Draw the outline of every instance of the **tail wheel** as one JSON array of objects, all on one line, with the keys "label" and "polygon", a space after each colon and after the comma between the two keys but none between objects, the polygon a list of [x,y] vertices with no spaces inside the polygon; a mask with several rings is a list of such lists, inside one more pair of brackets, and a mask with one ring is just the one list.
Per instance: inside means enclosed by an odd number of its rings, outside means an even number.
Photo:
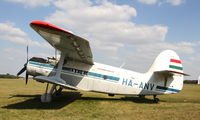
[{"label": "tail wheel", "polygon": [[156,103],[160,102],[159,101],[159,98],[155,98],[153,101]]},{"label": "tail wheel", "polygon": [[156,103],[160,102],[159,101],[159,98],[156,98],[156,95],[153,95],[154,100],[152,100]]}]

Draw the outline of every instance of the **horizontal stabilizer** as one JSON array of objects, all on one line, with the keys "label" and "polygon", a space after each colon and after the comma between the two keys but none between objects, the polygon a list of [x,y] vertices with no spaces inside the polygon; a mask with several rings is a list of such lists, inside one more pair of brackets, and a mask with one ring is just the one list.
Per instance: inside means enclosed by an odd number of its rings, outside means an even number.
[{"label": "horizontal stabilizer", "polygon": [[156,71],[153,73],[162,74],[166,76],[173,76],[174,74],[178,74],[186,76],[191,76],[188,74],[175,71],[168,70],[164,70],[162,71]]}]

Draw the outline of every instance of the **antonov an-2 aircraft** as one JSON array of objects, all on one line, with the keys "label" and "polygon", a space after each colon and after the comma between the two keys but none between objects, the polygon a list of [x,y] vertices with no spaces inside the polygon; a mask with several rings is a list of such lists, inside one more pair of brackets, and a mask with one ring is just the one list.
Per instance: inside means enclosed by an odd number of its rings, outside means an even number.
[{"label": "antonov an-2 aircraft", "polygon": [[[170,50],[166,50],[160,53],[152,65],[148,72],[144,73],[139,73],[128,70],[107,65],[94,62],[92,54],[90,47],[89,42],[83,38],[75,35],[71,32],[60,28],[49,23],[42,21],[34,21],[30,23],[30,26],[52,46],[56,49],[60,51],[60,58],[58,59],[53,57],[46,59],[34,57],[28,60],[27,58],[27,62],[17,75],[19,75],[25,71],[26,71],[26,84],[28,80],[28,75],[32,75],[35,80],[39,82],[48,83],[46,88],[46,92],[41,96],[41,102],[51,102],[53,93],[61,93],[63,88],[76,90],[80,90],[103,93],[110,95],[108,96],[121,95],[137,95],[143,97],[146,95],[152,95],[154,102],[158,102],[159,100],[156,95],[176,93],[180,92],[183,86],[183,77],[188,74],[183,73],[182,63],[178,55],[174,51]],[[48,87],[49,83],[54,85],[48,93]],[[60,87],[57,91],[56,86]]]}]

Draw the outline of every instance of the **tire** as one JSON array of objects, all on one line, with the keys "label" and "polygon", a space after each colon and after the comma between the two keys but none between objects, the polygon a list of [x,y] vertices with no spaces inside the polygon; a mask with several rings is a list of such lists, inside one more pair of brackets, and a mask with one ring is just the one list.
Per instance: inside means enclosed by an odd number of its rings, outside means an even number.
[{"label": "tire", "polygon": [[160,102],[159,101],[159,98],[155,98],[154,101],[156,103]]},{"label": "tire", "polygon": [[41,102],[46,103],[51,102],[52,98],[52,95],[48,93],[46,93],[42,95],[41,98]]}]

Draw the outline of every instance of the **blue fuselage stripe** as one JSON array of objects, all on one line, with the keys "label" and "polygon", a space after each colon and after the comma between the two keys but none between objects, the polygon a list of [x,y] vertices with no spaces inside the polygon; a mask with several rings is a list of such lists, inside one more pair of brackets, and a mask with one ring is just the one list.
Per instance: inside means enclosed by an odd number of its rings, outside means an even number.
[{"label": "blue fuselage stripe", "polygon": [[[86,75],[91,77],[95,77],[99,78],[104,79],[115,81],[119,81],[119,79],[121,78],[112,76],[100,74],[98,73],[90,72],[82,70],[80,70],[72,68],[67,67],[63,67],[62,70],[64,70],[72,72],[79,73],[83,75]],[[52,69],[55,68],[55,67],[49,64],[41,63],[30,61],[29,60],[29,64],[36,65],[36,66],[40,66],[50,68]]]},{"label": "blue fuselage stripe", "polygon": [[52,68],[53,69],[55,67],[49,64],[40,63],[36,62],[29,61],[29,64],[40,66],[45,67]]},{"label": "blue fuselage stripe", "polygon": [[169,88],[161,86],[158,86],[155,88],[168,91],[175,92],[180,92],[180,90],[172,88]]}]

